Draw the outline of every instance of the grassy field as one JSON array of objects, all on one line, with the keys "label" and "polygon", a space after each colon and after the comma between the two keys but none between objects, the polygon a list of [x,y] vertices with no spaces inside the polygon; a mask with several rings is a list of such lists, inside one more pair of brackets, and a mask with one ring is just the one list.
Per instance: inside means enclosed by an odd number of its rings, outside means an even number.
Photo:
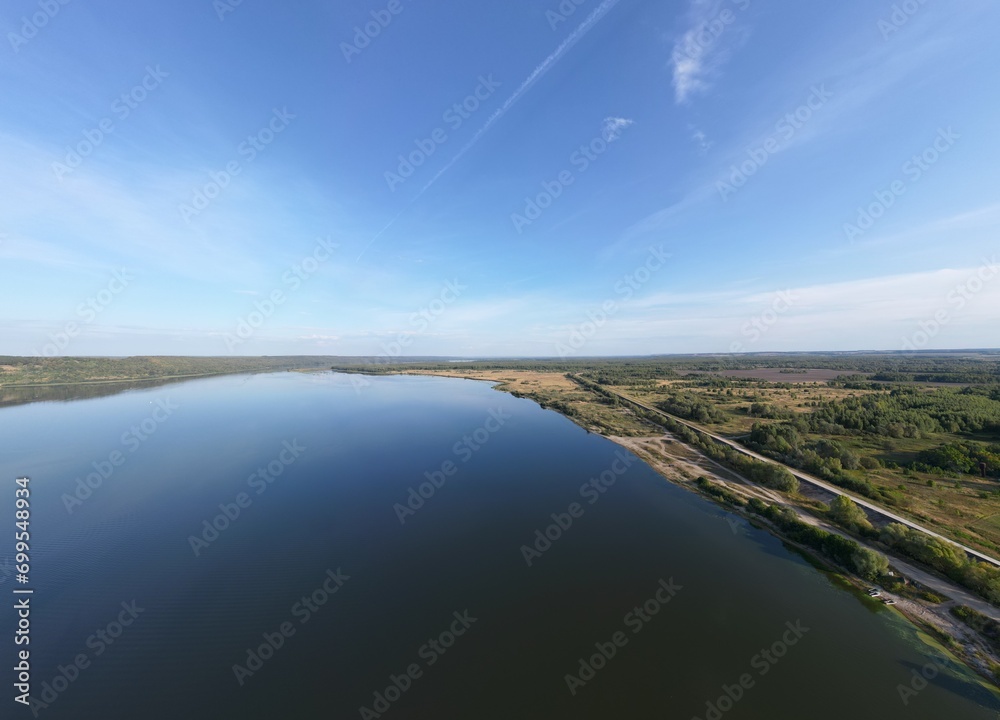
[{"label": "grassy field", "polygon": [[[963,434],[943,432],[926,432],[915,438],[868,435],[830,435],[822,433],[807,433],[805,440],[834,439],[853,455],[875,461],[876,466],[849,471],[855,476],[894,494],[896,501],[893,509],[938,529],[947,530],[944,534],[995,555],[1000,551],[1000,483],[997,478],[987,478],[955,472],[928,472],[910,468],[921,452],[946,444],[970,440],[996,444],[1000,439],[996,433]],[[686,380],[662,382],[657,388],[633,387],[617,388],[634,398],[652,405],[662,402],[672,390],[681,389],[719,410],[723,416],[721,420],[701,423],[708,429],[735,439],[749,434],[755,424],[777,424],[782,420],[754,417],[748,412],[752,403],[762,403],[776,408],[779,414],[809,414],[813,406],[807,403],[833,403],[844,399],[878,394],[885,391],[846,390],[818,382],[785,387],[785,383],[757,382],[755,387],[735,389],[733,393],[699,387]],[[938,392],[937,387],[928,387],[923,392]]]}]

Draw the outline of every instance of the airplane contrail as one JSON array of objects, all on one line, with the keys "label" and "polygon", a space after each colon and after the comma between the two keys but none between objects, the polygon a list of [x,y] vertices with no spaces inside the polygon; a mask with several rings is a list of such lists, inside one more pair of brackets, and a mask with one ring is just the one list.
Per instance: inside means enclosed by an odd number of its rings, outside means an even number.
[{"label": "airplane contrail", "polygon": [[609,12],[618,4],[621,0],[604,0],[577,28],[572,34],[568,37],[539,65],[535,69],[513,94],[490,117],[474,136],[422,189],[414,199],[415,200],[423,194],[446,172],[466,154],[488,131],[543,76],[581,39]]},{"label": "airplane contrail", "polygon": [[544,61],[535,68],[510,97],[487,120],[471,139],[419,192],[366,246],[358,257],[358,261],[376,240],[395,224],[399,217],[428,190],[470,150],[478,143],[481,139],[534,85],[543,76],[581,39],[621,1],[619,0],[604,0]]},{"label": "airplane contrail", "polygon": [[369,241],[358,256],[355,262],[359,262],[363,256],[375,241],[377,241],[384,233],[390,229],[412,204],[412,201],[406,206]]}]

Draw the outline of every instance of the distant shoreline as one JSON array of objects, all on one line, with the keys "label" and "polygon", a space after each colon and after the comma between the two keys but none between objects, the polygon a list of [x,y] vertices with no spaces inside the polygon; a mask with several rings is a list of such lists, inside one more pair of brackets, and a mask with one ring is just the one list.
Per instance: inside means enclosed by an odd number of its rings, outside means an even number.
[{"label": "distant shoreline", "polygon": [[[98,385],[143,382],[154,382],[172,379],[194,379],[202,377],[211,377],[227,375],[245,374],[238,372],[212,372],[204,373],[160,376],[111,379],[101,379],[66,382],[20,383],[0,383],[0,390],[7,389],[34,388],[61,387],[68,387],[86,385]],[[274,372],[272,371],[260,371],[264,372]]]}]

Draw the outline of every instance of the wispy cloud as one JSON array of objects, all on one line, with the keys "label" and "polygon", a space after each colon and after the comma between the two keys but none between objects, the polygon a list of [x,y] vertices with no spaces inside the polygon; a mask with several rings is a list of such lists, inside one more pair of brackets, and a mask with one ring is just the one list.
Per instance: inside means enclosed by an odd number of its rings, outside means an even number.
[{"label": "wispy cloud", "polygon": [[735,11],[747,9],[750,0],[742,0],[730,8],[721,0],[692,0],[689,12],[689,27],[675,42],[671,55],[671,62],[676,101],[680,104],[686,103],[693,95],[707,90],[723,64],[729,59],[731,45],[744,35],[736,30]]},{"label": "wispy cloud", "polygon": [[617,117],[609,117],[604,120],[602,127],[602,135],[606,141],[611,142],[618,140],[621,136],[623,130],[634,124],[634,120]]},{"label": "wispy cloud", "polygon": [[913,246],[915,241],[920,241],[918,248],[927,243],[937,244],[946,243],[958,233],[968,244],[978,238],[988,242],[1000,228],[1000,203],[995,203],[971,210],[965,210],[934,220],[921,219],[903,230],[889,234],[874,234],[853,244],[840,245],[828,250],[830,257],[860,252],[867,253],[877,247],[894,246]]},{"label": "wispy cloud", "polygon": [[[832,134],[868,133],[868,112],[894,90],[920,72],[926,73],[946,60],[946,51],[953,50],[958,38],[930,36],[917,38],[904,49],[886,47],[884,43],[865,45],[864,32],[845,40],[845,46],[867,48],[863,51],[848,53],[839,48],[817,53],[793,67],[781,69],[768,80],[772,89],[767,102],[748,109],[737,127],[717,142],[711,140],[693,124],[688,126],[696,143],[705,143],[712,148],[712,162],[702,163],[687,176],[686,185],[690,190],[680,199],[629,226],[612,248],[617,250],[643,236],[668,230],[682,212],[694,211],[701,212],[719,202],[718,182],[726,177],[733,164],[745,159],[748,148],[760,147],[769,141],[777,144],[776,152],[783,152],[815,142],[821,142]],[[782,117],[808,100],[814,87],[828,88],[832,96],[808,122],[801,125],[787,140],[775,130]],[[717,68],[729,53],[717,44],[711,45],[711,58],[700,65],[705,76],[717,77]],[[713,17],[705,8],[723,5],[722,1],[694,0],[691,11],[702,7],[702,17]],[[711,20],[696,21],[685,35],[690,42],[698,43],[698,29]],[[733,42],[741,42],[747,33],[738,29],[736,20],[725,32],[732,33]],[[700,152],[708,154],[703,144]],[[739,2],[731,5],[739,10]]]},{"label": "wispy cloud", "polygon": [[[587,351],[599,354],[621,353],[696,352],[708,348],[727,353],[734,341],[745,341],[751,321],[773,306],[778,290],[791,299],[791,308],[765,331],[753,351],[836,350],[860,349],[900,350],[903,339],[920,329],[919,323],[946,310],[949,319],[928,348],[977,347],[995,343],[995,309],[1000,301],[1000,278],[970,285],[970,278],[989,276],[984,265],[872,277],[763,291],[758,280],[755,288],[730,287],[706,291],[663,291],[636,298],[605,324]],[[551,326],[548,333],[565,332],[565,327]],[[997,265],[996,255],[981,262]],[[957,287],[972,287],[973,291],[957,292]]]}]

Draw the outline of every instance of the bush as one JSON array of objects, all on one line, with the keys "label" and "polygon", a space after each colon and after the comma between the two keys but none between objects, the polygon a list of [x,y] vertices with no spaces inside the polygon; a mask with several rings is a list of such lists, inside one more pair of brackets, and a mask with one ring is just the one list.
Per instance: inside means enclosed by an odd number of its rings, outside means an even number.
[{"label": "bush", "polygon": [[767,504],[757,498],[751,498],[748,502],[748,508],[756,514],[764,516],[768,508]]},{"label": "bush", "polygon": [[874,470],[879,469],[883,466],[880,461],[874,458],[868,457],[860,457],[860,463],[861,467],[867,470]]},{"label": "bush", "polygon": [[799,489],[799,481],[786,468],[769,463],[756,462],[750,471],[751,479],[773,489],[789,493],[796,493]]},{"label": "bush", "polygon": [[702,475],[696,481],[696,485],[706,493],[734,505],[741,506],[745,506],[745,501],[740,497],[726,488],[711,482]]},{"label": "bush", "polygon": [[887,526],[882,532],[881,539],[885,544],[898,550],[915,559],[928,565],[980,595],[991,603],[1000,604],[1000,569],[990,564],[971,561],[961,549],[949,543],[908,528],[898,523],[894,523]]},{"label": "bush", "polygon": [[855,541],[804,523],[798,517],[791,509],[783,507],[769,506],[757,499],[751,499],[747,506],[756,513],[769,519],[793,540],[817,550],[840,565],[849,569],[866,579],[873,580],[885,573],[888,568],[888,560],[881,554],[862,547]]},{"label": "bush", "polygon": [[726,418],[726,414],[714,406],[706,402],[700,396],[690,393],[676,392],[669,395],[666,400],[657,403],[657,407],[665,412],[690,420],[701,423],[710,423],[723,422]]},{"label": "bush", "polygon": [[933,449],[922,451],[917,457],[916,463],[931,468],[936,468],[947,472],[980,474],[981,464],[985,464],[987,475],[996,476],[1000,475],[1000,446],[987,446],[970,442],[946,444]]},{"label": "bush", "polygon": [[771,404],[765,403],[753,402],[748,409],[748,414],[752,416],[768,419],[781,419],[790,417],[791,413],[782,410]]},{"label": "bush", "polygon": [[844,470],[857,470],[860,466],[860,458],[852,452],[844,450],[839,459]]},{"label": "bush", "polygon": [[870,580],[875,580],[885,574],[888,569],[888,561],[886,557],[878,553],[867,548],[859,547],[855,553],[851,560],[851,565],[857,574],[863,578]]},{"label": "bush", "polygon": [[839,496],[830,504],[829,517],[840,526],[852,531],[871,530],[872,526],[865,512],[847,496]]}]

